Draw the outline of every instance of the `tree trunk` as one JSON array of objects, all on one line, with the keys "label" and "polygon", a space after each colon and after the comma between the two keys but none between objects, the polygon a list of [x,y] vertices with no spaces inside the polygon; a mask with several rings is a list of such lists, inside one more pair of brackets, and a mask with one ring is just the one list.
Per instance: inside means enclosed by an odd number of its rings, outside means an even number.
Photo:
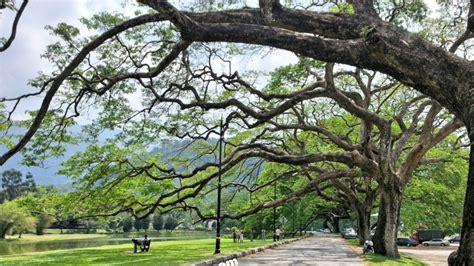
[{"label": "tree trunk", "polygon": [[44,228],[40,226],[37,226],[36,229],[36,235],[43,235],[44,233]]},{"label": "tree trunk", "polygon": [[333,227],[333,233],[340,233],[339,223],[339,219],[338,217],[334,217],[331,222],[331,223]]},{"label": "tree trunk", "polygon": [[358,234],[359,244],[361,244],[362,245],[365,241],[371,239],[370,228],[370,217],[371,213],[370,209],[371,207],[366,206],[362,206],[358,208],[357,207],[358,219],[358,224],[357,222],[358,230]]},{"label": "tree trunk", "polygon": [[6,237],[7,230],[3,229],[5,230],[0,231],[0,239],[5,239]]},{"label": "tree trunk", "polygon": [[303,234],[303,227],[301,219],[301,218],[300,216],[299,225],[299,236],[302,236]]},{"label": "tree trunk", "polygon": [[[455,265],[463,266],[466,265],[474,265],[474,149],[472,144],[471,145],[469,164],[469,169],[466,192],[465,196],[463,218],[463,224],[461,234],[461,242],[456,256]],[[469,130],[470,142],[474,143],[474,126]]]},{"label": "tree trunk", "polygon": [[396,243],[399,223],[399,218],[402,195],[394,185],[389,188],[382,190],[376,230],[374,238],[374,248],[376,253],[389,257],[396,258],[400,257]]},{"label": "tree trunk", "polygon": [[6,237],[6,235],[13,225],[12,222],[11,224],[7,224],[3,229],[4,230],[0,231],[0,239],[5,239]]}]

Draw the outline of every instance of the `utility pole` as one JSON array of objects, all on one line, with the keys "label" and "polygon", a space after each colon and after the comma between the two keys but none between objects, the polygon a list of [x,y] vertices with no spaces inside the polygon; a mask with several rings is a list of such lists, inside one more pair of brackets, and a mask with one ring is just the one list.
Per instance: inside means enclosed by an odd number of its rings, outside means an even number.
[{"label": "utility pole", "polygon": [[220,121],[220,125],[219,152],[219,156],[218,177],[217,198],[217,209],[216,214],[217,212],[216,233],[216,237],[215,254],[219,254],[221,253],[220,246],[220,222],[221,200],[221,174],[222,152],[223,134],[224,136],[223,129],[223,121],[222,116]]}]

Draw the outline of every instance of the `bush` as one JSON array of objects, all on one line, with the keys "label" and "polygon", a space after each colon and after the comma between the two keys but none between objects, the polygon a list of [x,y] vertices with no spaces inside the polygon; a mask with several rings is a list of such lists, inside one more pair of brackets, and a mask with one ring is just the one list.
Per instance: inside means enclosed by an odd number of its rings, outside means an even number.
[{"label": "bush", "polygon": [[35,226],[35,230],[37,235],[43,235],[44,233],[44,229],[48,227],[54,222],[54,218],[51,216],[47,214],[41,214],[36,217],[37,218]]},{"label": "bush", "polygon": [[168,230],[172,231],[173,230],[178,226],[178,220],[171,216],[168,216],[166,219],[164,226],[165,229]]},{"label": "bush", "polygon": [[161,230],[163,228],[164,222],[163,216],[155,214],[153,217],[153,220],[152,225],[155,230],[159,232],[159,230]]},{"label": "bush", "polygon": [[123,220],[123,227],[122,225],[123,232],[130,232],[132,230],[133,226],[133,222],[131,217],[128,217]]}]

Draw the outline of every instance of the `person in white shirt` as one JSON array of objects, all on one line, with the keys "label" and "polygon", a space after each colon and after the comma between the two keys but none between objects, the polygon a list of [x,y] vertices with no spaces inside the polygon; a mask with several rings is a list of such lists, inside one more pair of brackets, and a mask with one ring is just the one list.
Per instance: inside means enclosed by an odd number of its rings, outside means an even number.
[{"label": "person in white shirt", "polygon": [[281,236],[282,231],[278,228],[277,228],[275,232],[276,236],[276,240],[279,241]]}]

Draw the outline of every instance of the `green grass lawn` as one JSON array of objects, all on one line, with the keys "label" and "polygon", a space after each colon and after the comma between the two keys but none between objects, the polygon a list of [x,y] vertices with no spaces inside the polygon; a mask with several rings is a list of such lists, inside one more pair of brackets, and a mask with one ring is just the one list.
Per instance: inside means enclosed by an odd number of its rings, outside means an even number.
[{"label": "green grass lawn", "polygon": [[362,255],[361,257],[371,265],[375,265],[394,266],[402,265],[419,266],[425,266],[426,264],[406,256],[402,255],[400,259],[387,258],[387,257],[380,255],[375,254],[371,254],[369,255]]},{"label": "green grass lawn", "polygon": [[[113,245],[91,248],[53,251],[7,256],[0,257],[0,265],[16,265],[20,264],[43,265],[88,265],[92,264],[111,265],[130,265],[136,263],[150,265],[181,265],[186,263],[202,261],[214,257],[215,240],[210,239],[204,240],[190,240],[174,241],[152,242],[150,252],[133,254],[133,244]],[[224,255],[238,252],[255,247],[267,245],[272,241],[247,241],[243,243],[232,243],[232,239],[223,239],[221,243],[221,251]]]},{"label": "green grass lawn", "polygon": [[[382,266],[380,265],[387,266],[396,266],[400,265],[419,266],[425,266],[426,264],[406,256],[402,255],[400,259],[395,259],[376,254],[368,254],[366,255],[360,255],[361,258],[372,266]],[[345,241],[352,246],[358,248],[362,248],[359,244],[357,239],[353,239],[349,240]]]}]

